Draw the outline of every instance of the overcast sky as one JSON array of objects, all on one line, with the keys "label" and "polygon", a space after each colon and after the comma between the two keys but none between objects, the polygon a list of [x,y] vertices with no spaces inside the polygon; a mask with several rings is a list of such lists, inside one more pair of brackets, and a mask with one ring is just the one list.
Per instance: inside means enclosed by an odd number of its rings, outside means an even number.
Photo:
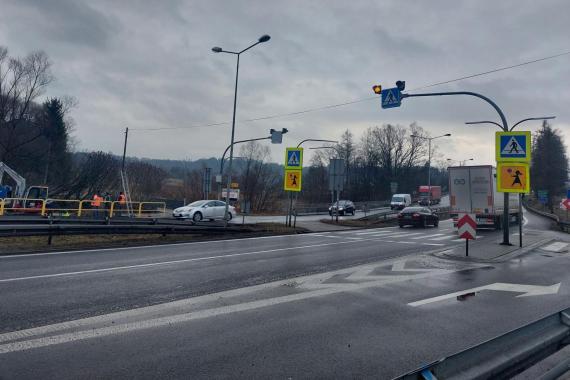
[{"label": "overcast sky", "polygon": [[[409,90],[429,84],[570,51],[570,2],[566,1],[340,1],[213,1],[149,1],[0,0],[0,45],[7,46],[11,55],[21,56],[38,49],[48,53],[56,79],[44,96],[72,96],[79,101],[72,113],[79,150],[101,150],[121,154],[124,128],[130,127],[128,155],[144,157],[181,159],[219,156],[230,141],[230,125],[191,128],[210,123],[231,122],[235,75],[235,56],[211,52],[213,46],[240,51],[266,33],[272,39],[241,55],[236,140],[265,136],[270,128],[289,128],[283,144],[289,147],[306,138],[336,139],[348,128],[358,140],[367,127],[389,123],[407,125],[415,121],[433,135],[452,133],[451,138],[437,140],[443,158],[464,159],[473,157],[478,164],[493,163],[493,126],[464,126],[465,121],[486,119],[499,121],[496,113],[486,103],[471,97],[407,98],[400,108],[382,110],[377,99],[332,109],[249,123],[241,120],[296,111],[370,97],[373,83],[389,87],[397,80],[405,80]],[[563,132],[566,145],[570,146],[570,54],[558,58],[430,89],[439,91],[466,90],[480,92],[497,101],[511,123],[532,116],[557,115],[554,125]],[[284,145],[272,145],[272,159],[281,163]],[[533,132],[541,123],[526,124]],[[149,131],[141,129],[180,128]]]}]

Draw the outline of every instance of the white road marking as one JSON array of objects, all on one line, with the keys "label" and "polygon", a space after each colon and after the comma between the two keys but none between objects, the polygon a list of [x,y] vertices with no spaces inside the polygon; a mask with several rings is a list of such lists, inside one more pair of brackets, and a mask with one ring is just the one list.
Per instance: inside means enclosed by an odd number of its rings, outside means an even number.
[{"label": "white road marking", "polygon": [[479,292],[483,290],[505,291],[523,293],[525,293],[516,297],[522,297],[554,294],[558,293],[561,283],[556,284],[549,286],[528,285],[524,284],[500,283],[495,283],[483,286],[452,293],[426,299],[414,302],[408,303],[409,306],[416,307],[453,298],[468,293],[472,293]]},{"label": "white road marking", "polygon": [[393,232],[386,229],[376,229],[369,231],[365,232],[361,232],[355,234],[357,235],[367,235],[372,234],[385,233],[389,233]]},{"label": "white road marking", "polygon": [[405,262],[398,264],[401,259],[389,260],[384,263],[394,263],[392,270],[401,270],[407,272],[419,272],[402,275],[374,275],[370,273],[381,264],[377,263],[352,268],[351,280],[361,280],[365,282],[339,283],[322,283],[338,274],[347,274],[347,269],[314,275],[296,278],[301,293],[264,299],[203,309],[199,306],[208,305],[223,298],[226,302],[234,297],[239,299],[245,295],[289,285],[291,280],[285,280],[243,288],[146,307],[76,320],[7,333],[0,335],[0,354],[21,351],[94,338],[98,338],[145,329],[167,326],[173,324],[273,306],[275,305],[348,291],[354,291],[408,280],[425,278],[437,275],[452,273],[460,269],[425,268],[421,270],[405,269]]},{"label": "white road marking", "polygon": [[448,236],[444,236],[432,238],[433,237],[427,238],[428,240],[439,241],[451,239],[457,237],[452,235],[446,235]]},{"label": "white road marking", "polygon": [[561,252],[567,249],[569,243],[561,242],[555,242],[541,248],[542,249],[547,251],[556,252]]},{"label": "white road marking", "polygon": [[421,236],[417,237],[411,238],[413,240],[417,240],[426,238],[431,237],[443,236],[445,234],[438,233],[440,234],[425,234]]},{"label": "white road marking", "polygon": [[122,270],[168,265],[191,262],[210,260],[223,258],[227,258],[282,251],[311,248],[335,245],[351,243],[351,242],[342,241],[342,242],[327,243],[274,249],[222,255],[176,260],[133,265],[114,267],[96,269],[72,272],[67,272],[32,276],[4,279],[0,279],[0,283],[12,282],[26,280],[46,278],[61,277],[85,274],[107,272]]},{"label": "white road marking", "polygon": [[250,240],[255,240],[277,238],[290,238],[291,236],[302,237],[323,236],[319,233],[306,233],[308,234],[288,235],[277,235],[257,237],[214,240],[194,242],[189,242],[173,243],[138,246],[92,249],[79,250],[61,251],[40,253],[28,254],[6,255],[0,255],[0,259],[23,258],[31,258],[44,256],[68,254],[111,251],[135,250],[142,249],[156,248],[173,246],[194,245],[213,243],[217,243],[236,242]]}]

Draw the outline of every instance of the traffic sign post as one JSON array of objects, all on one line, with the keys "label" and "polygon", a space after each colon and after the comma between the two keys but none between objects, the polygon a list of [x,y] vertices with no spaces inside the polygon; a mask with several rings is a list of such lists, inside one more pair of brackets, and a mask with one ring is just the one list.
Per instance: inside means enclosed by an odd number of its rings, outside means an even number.
[{"label": "traffic sign post", "polygon": [[476,237],[476,231],[477,227],[476,218],[476,214],[464,214],[458,214],[458,222],[457,224],[459,237],[466,240],[466,256],[468,256],[468,244],[469,240],[474,240]]},{"label": "traffic sign post", "polygon": [[496,132],[495,138],[496,152],[496,162],[511,162],[526,163],[530,162],[531,156],[531,135],[530,131],[519,131],[515,132],[511,131],[512,132]]},{"label": "traffic sign post", "polygon": [[288,147],[285,151],[285,161],[284,166],[285,166],[284,189],[289,192],[289,201],[286,219],[286,225],[291,226],[293,206],[293,192],[301,192],[303,159],[303,148],[299,147]]}]

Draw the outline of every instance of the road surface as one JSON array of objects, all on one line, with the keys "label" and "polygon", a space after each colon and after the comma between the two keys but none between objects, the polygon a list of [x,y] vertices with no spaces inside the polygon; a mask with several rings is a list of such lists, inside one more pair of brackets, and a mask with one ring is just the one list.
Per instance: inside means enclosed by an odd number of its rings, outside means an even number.
[{"label": "road surface", "polygon": [[[529,214],[525,231],[540,243],[535,249],[506,261],[489,263],[448,260],[442,254],[462,245],[448,220],[436,228],[391,228],[335,232],[211,242],[4,257],[0,258],[0,379],[77,378],[391,378],[436,359],[481,342],[570,305],[569,253],[547,250],[555,242],[566,244],[569,235],[547,233],[543,220]],[[436,301],[426,301],[449,293],[499,283],[522,284],[513,291],[484,290],[467,302],[458,302],[453,298]],[[488,249],[501,239],[501,232],[481,232],[471,251]],[[531,286],[557,291],[522,297]]]}]

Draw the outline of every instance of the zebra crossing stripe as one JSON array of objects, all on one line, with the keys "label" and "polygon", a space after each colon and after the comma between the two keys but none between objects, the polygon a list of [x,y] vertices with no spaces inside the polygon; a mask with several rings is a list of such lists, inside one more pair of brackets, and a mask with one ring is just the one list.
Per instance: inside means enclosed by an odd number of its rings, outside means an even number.
[{"label": "zebra crossing stripe", "polygon": [[430,234],[432,235],[423,234],[422,236],[411,238],[414,240],[426,238],[431,237],[441,236],[445,234]]}]

